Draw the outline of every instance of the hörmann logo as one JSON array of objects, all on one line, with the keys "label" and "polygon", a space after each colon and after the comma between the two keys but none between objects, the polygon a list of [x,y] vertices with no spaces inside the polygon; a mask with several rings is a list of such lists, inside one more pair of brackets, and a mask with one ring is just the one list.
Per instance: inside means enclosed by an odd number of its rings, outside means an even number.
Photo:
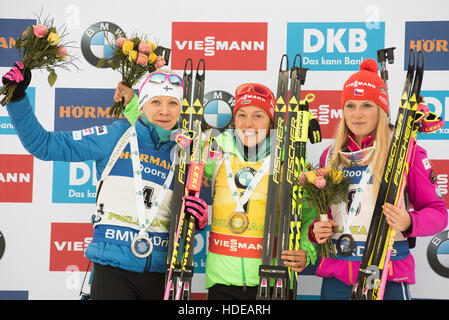
[{"label": "h\u00f6rmann logo", "polygon": [[[404,56],[407,57],[410,49],[420,50],[425,53],[425,70],[449,70],[449,21],[408,21],[405,25],[405,41]],[[407,70],[408,59],[404,59],[404,70]]]},{"label": "h\u00f6rmann logo", "polygon": [[202,58],[206,60],[206,65],[208,70],[266,70],[267,56],[267,23],[218,22],[173,22],[172,27],[172,69],[183,69],[185,61],[189,57],[196,61]]}]

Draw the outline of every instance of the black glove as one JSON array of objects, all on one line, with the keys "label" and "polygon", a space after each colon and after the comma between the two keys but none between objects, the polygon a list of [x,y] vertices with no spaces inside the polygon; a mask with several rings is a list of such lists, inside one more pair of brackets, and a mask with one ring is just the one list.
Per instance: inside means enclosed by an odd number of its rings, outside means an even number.
[{"label": "black glove", "polygon": [[25,90],[29,85],[31,81],[31,70],[24,68],[22,61],[14,63],[14,67],[9,70],[4,76],[3,74],[2,80],[3,86],[9,83],[18,84],[12,96],[10,101],[12,102],[21,100],[25,95]]}]

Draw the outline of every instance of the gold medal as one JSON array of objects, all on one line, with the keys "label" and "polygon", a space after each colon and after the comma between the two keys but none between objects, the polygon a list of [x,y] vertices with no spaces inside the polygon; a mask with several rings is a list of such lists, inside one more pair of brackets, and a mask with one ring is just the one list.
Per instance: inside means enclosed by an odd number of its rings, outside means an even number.
[{"label": "gold medal", "polygon": [[234,212],[234,213],[230,215],[227,221],[228,226],[231,231],[236,234],[240,234],[244,232],[248,227],[249,222],[248,218],[246,214],[242,212]]}]

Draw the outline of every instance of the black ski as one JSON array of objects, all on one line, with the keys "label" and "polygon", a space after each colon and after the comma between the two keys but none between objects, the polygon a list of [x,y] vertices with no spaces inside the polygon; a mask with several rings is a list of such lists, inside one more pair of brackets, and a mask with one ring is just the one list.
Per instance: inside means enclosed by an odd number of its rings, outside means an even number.
[{"label": "black ski", "polygon": [[[173,252],[175,231],[181,214],[182,202],[182,198],[185,192],[185,185],[189,166],[190,150],[190,143],[186,144],[179,141],[175,148],[175,167],[173,192],[172,201],[172,213],[170,223],[170,227],[168,249],[167,261],[166,284],[172,255]],[[191,109],[192,88],[193,66],[192,59],[188,58],[185,63],[183,78],[184,83],[183,102],[181,107],[181,111],[179,124],[180,130],[180,138],[184,137],[189,140]],[[175,279],[179,278],[180,264],[174,266],[173,277]],[[174,299],[174,285],[171,289],[170,298]]]},{"label": "black ski", "polygon": [[[169,250],[172,254],[168,256],[169,262],[164,299],[186,300],[190,300],[191,294],[191,282],[193,275],[193,258],[194,248],[195,226],[194,218],[190,215],[186,215],[184,211],[184,202],[180,200],[181,205],[179,217],[175,226],[171,248]],[[199,192],[201,188],[202,180],[202,171],[200,166],[201,158],[201,140],[202,134],[201,127],[203,115],[204,88],[205,80],[205,62],[202,58],[198,64],[195,77],[195,83],[193,95],[193,102],[190,106],[187,101],[184,101],[186,115],[191,113],[191,151],[185,155],[190,155],[189,171],[183,177],[187,177],[182,195],[190,195],[199,196]]]},{"label": "black ski", "polygon": [[287,107],[288,80],[289,72],[288,56],[285,53],[282,57],[278,77],[274,123],[275,130],[270,139],[270,166],[265,218],[263,242],[261,260],[261,265],[259,269],[259,284],[258,288],[257,299],[262,300],[268,300],[271,298],[270,287],[270,279],[273,275],[272,268],[273,248],[274,244],[276,221],[278,198],[281,186],[281,170],[282,156],[285,133],[285,115]]},{"label": "black ski", "polygon": [[415,127],[415,115],[417,108],[419,95],[423,76],[424,66],[424,60],[422,52],[418,52],[418,65],[416,65],[415,52],[410,49],[409,64],[397,119],[388,154],[382,180],[379,191],[374,210],[356,283],[351,294],[350,298],[356,300],[365,299],[369,300],[376,299],[378,294],[382,275],[390,230],[382,211],[382,207],[385,202],[396,204],[398,198],[401,191],[401,185],[405,183],[404,178],[406,178],[403,173],[406,165],[407,150],[409,149],[413,130],[417,130]]},{"label": "black ski", "polygon": [[[279,215],[278,231],[278,235],[275,264],[277,272],[275,276],[275,280],[272,297],[273,300],[287,300],[296,297],[290,297],[289,291],[291,279],[288,268],[284,265],[281,256],[283,250],[288,250],[290,222],[292,214],[292,208],[293,188],[296,183],[295,176],[295,164],[297,156],[295,147],[298,127],[297,124],[297,119],[299,108],[301,86],[305,81],[307,68],[302,68],[301,56],[297,54],[292,65],[290,75],[290,92],[288,108],[286,128],[287,128],[286,137],[284,145],[284,157],[282,177],[282,184]],[[299,57],[300,67],[294,65]]]}]

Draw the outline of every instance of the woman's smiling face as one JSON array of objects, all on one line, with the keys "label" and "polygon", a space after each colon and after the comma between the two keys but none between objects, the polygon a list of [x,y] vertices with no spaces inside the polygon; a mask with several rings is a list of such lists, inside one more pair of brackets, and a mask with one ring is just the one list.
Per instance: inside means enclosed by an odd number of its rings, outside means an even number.
[{"label": "woman's smiling face", "polygon": [[181,108],[179,100],[173,97],[167,96],[155,96],[146,102],[142,108],[142,111],[150,122],[160,127],[165,129],[170,130],[174,128],[177,122],[180,115]]},{"label": "woman's smiling face", "polygon": [[238,136],[242,142],[245,146],[250,147],[254,146],[264,140],[269,133],[270,125],[270,118],[266,111],[260,107],[254,106],[246,106],[238,109],[235,116],[235,128]]},{"label": "woman's smiling face", "polygon": [[371,135],[375,132],[378,122],[379,113],[379,109],[376,103],[372,101],[368,100],[348,100],[345,104],[343,110],[343,115],[346,124],[350,131],[354,134],[356,142],[360,145],[360,142],[370,135]]}]

